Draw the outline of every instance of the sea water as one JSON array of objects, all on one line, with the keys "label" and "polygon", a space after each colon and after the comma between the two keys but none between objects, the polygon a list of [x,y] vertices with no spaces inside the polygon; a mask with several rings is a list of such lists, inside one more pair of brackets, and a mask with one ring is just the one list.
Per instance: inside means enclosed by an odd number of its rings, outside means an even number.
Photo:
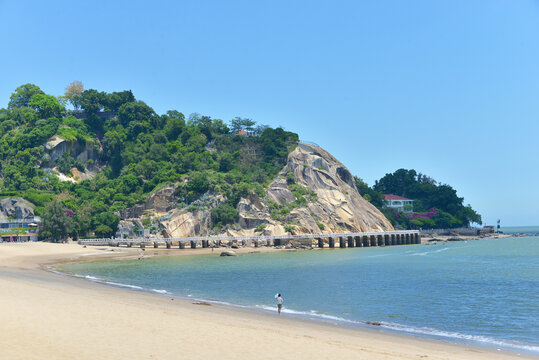
[{"label": "sea water", "polygon": [[260,309],[262,311],[275,311],[275,293],[282,293],[285,313],[345,324],[364,324],[368,322],[378,322],[385,328],[412,334],[529,352],[539,353],[539,237],[516,237],[510,238],[441,243],[434,245],[416,245],[270,253],[256,253],[235,257],[220,257],[218,249],[214,255],[183,256],[121,261],[70,264],[63,267],[64,271],[96,281],[174,296],[188,297]]}]

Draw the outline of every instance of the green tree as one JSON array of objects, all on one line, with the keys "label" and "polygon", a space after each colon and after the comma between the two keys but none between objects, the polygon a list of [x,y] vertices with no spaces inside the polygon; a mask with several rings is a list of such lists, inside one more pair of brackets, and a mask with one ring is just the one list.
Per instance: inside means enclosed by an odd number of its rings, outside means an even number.
[{"label": "green tree", "polygon": [[53,242],[59,242],[65,240],[68,236],[72,234],[74,227],[73,212],[65,208],[61,201],[53,200],[45,208],[42,218],[42,231],[39,235],[44,239]]},{"label": "green tree", "polygon": [[10,96],[10,100],[8,104],[8,109],[12,109],[18,107],[28,106],[29,101],[34,95],[39,94],[45,94],[38,86],[33,84],[27,83],[16,88],[14,93]]},{"label": "green tree", "polygon": [[230,129],[233,134],[235,134],[239,131],[242,130],[249,131],[253,131],[256,124],[256,122],[251,119],[245,118],[236,117],[230,121]]},{"label": "green tree", "polygon": [[72,171],[71,170],[75,165],[75,160],[68,152],[64,152],[57,162],[57,167],[60,172],[64,174],[68,174]]},{"label": "green tree", "polygon": [[97,226],[97,227],[94,231],[95,235],[99,237],[110,237],[114,235],[114,233],[112,229],[108,226],[103,224],[101,224]]},{"label": "green tree", "polygon": [[463,206],[463,198],[458,196],[456,190],[446,184],[439,184],[433,179],[414,170],[400,169],[391,174],[387,174],[381,179],[375,183],[374,190],[380,192],[388,194],[394,194],[410,198],[414,200],[414,210],[419,212],[431,209],[437,209],[451,216],[451,220],[446,216],[440,215],[438,220],[435,219],[437,226],[449,227],[466,226],[473,222],[477,223],[481,223],[481,216],[474,211],[470,206]]},{"label": "green tree", "polygon": [[177,111],[168,111],[167,114],[162,116],[164,124],[164,131],[166,136],[169,141],[175,141],[182,132],[186,126],[184,116],[183,114]]},{"label": "green tree", "polygon": [[104,92],[99,92],[94,89],[89,89],[82,92],[79,98],[80,106],[84,111],[86,115],[85,121],[88,126],[100,137],[103,132],[103,123],[98,114],[102,109],[103,111],[106,95]]},{"label": "green tree", "polygon": [[32,108],[37,111],[38,114],[41,119],[45,119],[53,117],[56,118],[60,118],[61,114],[64,109],[62,105],[58,101],[58,99],[53,96],[44,94],[36,94],[30,99],[28,103],[28,107]]},{"label": "green tree", "polygon": [[379,209],[380,209],[385,205],[384,196],[383,194],[370,188],[367,183],[362,180],[361,178],[354,176],[354,180],[357,189],[360,195]]},{"label": "green tree", "polygon": [[105,97],[105,101],[104,102],[105,106],[105,110],[115,112],[117,112],[122,105],[128,103],[137,101],[136,100],[131,90],[128,90],[120,92],[114,92]]},{"label": "green tree", "polygon": [[133,122],[139,122],[137,123],[145,122],[152,123],[153,119],[157,116],[152,108],[147,105],[141,101],[135,102],[129,102],[124,104],[119,107],[118,114],[118,119],[123,126],[126,127]]},{"label": "green tree", "polygon": [[212,209],[211,213],[212,223],[215,225],[219,225],[221,226],[235,222],[239,218],[239,214],[237,210],[232,206],[228,204],[224,203],[219,205]]}]

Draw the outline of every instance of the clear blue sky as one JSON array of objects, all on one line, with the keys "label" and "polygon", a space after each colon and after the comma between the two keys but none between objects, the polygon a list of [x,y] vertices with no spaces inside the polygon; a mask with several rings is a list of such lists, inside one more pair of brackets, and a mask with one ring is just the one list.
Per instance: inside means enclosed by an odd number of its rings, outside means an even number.
[{"label": "clear blue sky", "polygon": [[482,215],[485,223],[493,225],[499,217],[504,225],[539,225],[539,2],[530,0],[366,1],[30,1],[0,0],[0,107],[5,107],[14,88],[27,82],[36,84],[49,94],[61,95],[69,82],[80,79],[86,87],[110,92],[128,89],[160,113],[174,108],[187,115],[196,112],[225,120],[239,116],[300,133],[300,138],[318,143],[369,184],[398,168],[413,168],[453,187]]}]

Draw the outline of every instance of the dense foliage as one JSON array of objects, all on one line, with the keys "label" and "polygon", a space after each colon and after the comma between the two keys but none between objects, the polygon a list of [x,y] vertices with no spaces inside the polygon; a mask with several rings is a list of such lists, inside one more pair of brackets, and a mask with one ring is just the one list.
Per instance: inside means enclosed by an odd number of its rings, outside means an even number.
[{"label": "dense foliage", "polygon": [[[468,226],[472,223],[481,223],[481,216],[474,211],[470,205],[464,206],[462,197],[458,197],[456,191],[450,186],[446,184],[439,184],[433,179],[414,170],[400,169],[391,174],[387,174],[382,178],[371,188],[360,179],[356,177],[356,183],[359,193],[381,210],[394,225],[406,228],[450,228]],[[393,194],[414,200],[413,213],[400,212],[385,207],[383,194]]]},{"label": "dense foliage", "polygon": [[[253,193],[262,193],[265,187],[284,165],[288,154],[297,144],[298,136],[281,128],[273,129],[266,126],[258,126],[250,119],[234,118],[229,125],[221,120],[193,113],[187,121],[181,112],[173,110],[159,116],[150,106],[135,98],[131,91],[107,93],[92,89],[84,90],[81,82],[68,85],[65,97],[56,97],[46,94],[36,85],[26,84],[17,88],[10,98],[7,109],[0,109],[0,197],[21,196],[36,205],[36,213],[43,216],[45,237],[58,239],[68,236],[110,236],[115,233],[119,222],[118,212],[142,201],[153,191],[166,184],[175,184],[181,201],[180,206],[193,211],[199,206],[202,194],[219,193],[225,201],[211,212],[215,226],[222,226],[237,219],[235,208],[241,197]],[[58,158],[53,158],[51,150],[45,144],[56,136],[66,141],[66,151]],[[92,173],[93,177],[82,181],[60,181],[59,176],[75,177],[75,173],[81,176],[85,173]],[[95,155],[88,158],[78,157],[82,149]],[[249,131],[249,136],[235,135],[238,130]],[[73,105],[74,111],[65,110],[67,101]],[[58,221],[51,220],[61,215]]]}]

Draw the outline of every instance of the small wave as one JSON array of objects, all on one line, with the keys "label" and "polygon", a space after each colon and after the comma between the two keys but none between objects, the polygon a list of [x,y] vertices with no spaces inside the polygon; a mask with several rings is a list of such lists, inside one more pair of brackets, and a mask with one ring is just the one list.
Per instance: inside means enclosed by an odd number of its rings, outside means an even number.
[{"label": "small wave", "polygon": [[86,279],[93,281],[102,281],[102,280],[96,277],[95,277],[88,275],[84,276],[78,275],[76,273],[76,276],[84,277]]},{"label": "small wave", "polygon": [[449,247],[442,247],[444,248],[437,249],[437,250],[421,252],[416,252],[408,254],[410,256],[426,256],[430,254],[439,253],[443,251],[449,250]]},{"label": "small wave", "polygon": [[[485,336],[464,334],[460,333],[440,330],[424,327],[414,327],[393,323],[380,322],[379,326],[390,330],[412,334],[431,336],[449,339],[462,340],[486,344],[492,346],[498,346],[506,348],[518,349],[535,353],[539,353],[539,346],[534,345],[508,341],[493,338]],[[300,311],[284,308],[281,313],[310,317],[362,326],[367,325],[372,325],[372,323],[361,321],[352,320],[332,315],[317,312],[313,310],[309,311]],[[264,305],[258,305],[255,307],[269,311],[276,311],[275,307]]]},{"label": "small wave", "polygon": [[143,288],[138,286],[126,284],[119,283],[107,281],[105,281],[105,283],[111,285],[115,286],[122,287],[139,290],[143,290]]},{"label": "small wave", "polygon": [[393,323],[386,323],[382,322],[380,326],[386,328],[403,332],[417,334],[447,338],[477,342],[500,346],[506,348],[514,348],[539,353],[539,346],[514,342],[478,335],[463,334],[456,332],[446,331],[425,327],[414,327]]},{"label": "small wave", "polygon": [[169,292],[165,290],[156,289],[152,289],[151,291],[156,293],[163,294],[168,294]]},{"label": "small wave", "polygon": [[[314,310],[308,311],[300,311],[287,308],[283,307],[281,311],[282,313],[294,315],[305,316],[319,318],[347,323],[356,324],[365,324],[362,322],[356,321],[336,316],[318,312]],[[276,311],[276,306],[258,305],[257,304],[257,308],[269,311]]]}]

